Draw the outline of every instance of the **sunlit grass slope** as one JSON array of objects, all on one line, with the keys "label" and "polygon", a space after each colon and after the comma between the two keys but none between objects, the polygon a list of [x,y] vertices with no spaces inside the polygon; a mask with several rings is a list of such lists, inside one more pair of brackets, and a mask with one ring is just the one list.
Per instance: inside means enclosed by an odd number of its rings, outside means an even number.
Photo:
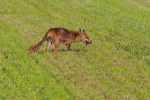
[{"label": "sunlit grass slope", "polygon": [[[137,99],[150,99],[150,25],[150,0],[70,0],[1,0],[0,3],[0,77],[0,99],[41,99],[59,100],[66,99],[96,99],[94,100],[103,99]],[[26,53],[26,49],[40,41],[47,31],[48,29],[53,27],[61,27],[73,30],[77,30],[80,28],[85,29],[90,38],[93,42],[92,44],[87,46],[83,43],[79,42],[71,45],[71,51],[66,51],[65,45],[60,45],[59,47],[58,54],[54,53],[54,46],[52,45],[49,52],[45,52],[46,42],[43,44],[38,52]]]}]

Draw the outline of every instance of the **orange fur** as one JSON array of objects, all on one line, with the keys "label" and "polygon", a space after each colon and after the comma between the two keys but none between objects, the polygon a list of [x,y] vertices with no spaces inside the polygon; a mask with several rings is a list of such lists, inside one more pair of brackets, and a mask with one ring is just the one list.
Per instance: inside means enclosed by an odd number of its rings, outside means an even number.
[{"label": "orange fur", "polygon": [[54,51],[57,52],[58,45],[60,44],[64,44],[66,45],[68,50],[70,50],[70,46],[72,43],[82,41],[86,43],[87,44],[91,44],[92,41],[89,38],[85,31],[85,30],[78,29],[80,30],[78,31],[76,31],[68,30],[64,28],[52,28],[48,30],[48,31],[40,42],[33,46],[32,46],[28,49],[27,50],[28,52],[35,51],[39,50],[40,46],[47,40],[48,42],[46,50],[47,52],[52,43],[54,43],[55,47]]}]

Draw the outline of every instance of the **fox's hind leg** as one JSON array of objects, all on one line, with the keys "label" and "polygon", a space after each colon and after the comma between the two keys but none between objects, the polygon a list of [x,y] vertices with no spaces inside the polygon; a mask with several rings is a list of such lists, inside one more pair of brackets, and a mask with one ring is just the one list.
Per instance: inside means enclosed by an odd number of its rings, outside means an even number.
[{"label": "fox's hind leg", "polygon": [[51,39],[50,38],[47,40],[48,42],[46,49],[46,53],[50,47],[52,43]]}]

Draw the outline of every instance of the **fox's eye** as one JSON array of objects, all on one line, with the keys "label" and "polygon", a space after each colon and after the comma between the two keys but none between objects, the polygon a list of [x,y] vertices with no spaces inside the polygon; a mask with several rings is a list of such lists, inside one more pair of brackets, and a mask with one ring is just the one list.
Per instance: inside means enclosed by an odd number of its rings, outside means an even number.
[{"label": "fox's eye", "polygon": [[86,38],[88,38],[87,36]]}]

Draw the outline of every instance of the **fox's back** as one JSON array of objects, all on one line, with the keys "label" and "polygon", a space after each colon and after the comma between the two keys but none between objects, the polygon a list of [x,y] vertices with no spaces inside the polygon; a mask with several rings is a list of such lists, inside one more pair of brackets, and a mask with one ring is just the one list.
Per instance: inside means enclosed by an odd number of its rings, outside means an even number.
[{"label": "fox's back", "polygon": [[49,31],[50,34],[53,34],[51,36],[53,41],[55,41],[55,40],[60,42],[61,43],[66,44],[67,43],[71,43],[75,41],[76,36],[73,31],[65,29],[66,28],[51,28]]},{"label": "fox's back", "polygon": [[66,35],[70,33],[69,30],[68,30],[64,28],[52,28],[48,31],[50,32],[54,32],[55,34],[59,34]]},{"label": "fox's back", "polygon": [[52,28],[49,30],[50,32],[53,31],[51,32],[57,36],[55,37],[64,38],[62,39],[70,38],[74,38],[75,36],[75,34],[70,30],[68,30],[64,28]]}]

